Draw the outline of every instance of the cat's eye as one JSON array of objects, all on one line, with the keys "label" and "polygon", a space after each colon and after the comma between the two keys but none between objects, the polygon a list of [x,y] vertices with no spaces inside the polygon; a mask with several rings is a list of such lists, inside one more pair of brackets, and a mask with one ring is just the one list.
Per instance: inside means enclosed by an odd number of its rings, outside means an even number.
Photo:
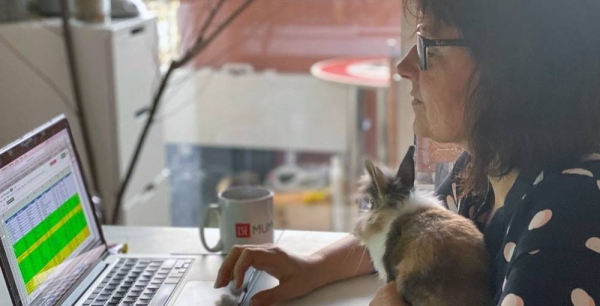
[{"label": "cat's eye", "polygon": [[367,211],[373,209],[373,200],[368,198],[364,198],[359,200],[358,199],[359,209],[359,210],[363,211]]}]

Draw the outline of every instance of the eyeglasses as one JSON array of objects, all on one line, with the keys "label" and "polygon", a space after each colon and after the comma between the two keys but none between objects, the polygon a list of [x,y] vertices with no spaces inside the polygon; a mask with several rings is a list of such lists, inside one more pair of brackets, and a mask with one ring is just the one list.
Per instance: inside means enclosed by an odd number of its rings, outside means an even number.
[{"label": "eyeglasses", "polygon": [[428,65],[428,61],[427,48],[429,47],[452,46],[466,46],[465,40],[461,39],[429,39],[422,37],[421,33],[417,33],[417,49],[419,60],[420,70],[427,70]]}]

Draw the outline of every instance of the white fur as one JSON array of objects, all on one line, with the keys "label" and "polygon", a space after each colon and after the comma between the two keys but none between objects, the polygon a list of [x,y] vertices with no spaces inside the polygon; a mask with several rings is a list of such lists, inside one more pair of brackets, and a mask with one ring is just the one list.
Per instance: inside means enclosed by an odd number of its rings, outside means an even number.
[{"label": "white fur", "polygon": [[396,210],[394,211],[389,211],[394,213],[386,222],[381,232],[371,236],[365,243],[369,251],[374,267],[378,273],[379,277],[383,282],[387,282],[387,273],[383,261],[386,248],[386,242],[391,228],[391,224],[399,217],[405,214],[412,212],[417,209],[425,206],[434,207],[443,207],[441,201],[430,192],[423,192],[418,191],[414,192],[411,192],[409,198],[397,203]]},{"label": "white fur", "polygon": [[391,224],[396,218],[390,218],[383,227],[383,231],[372,236],[366,241],[366,245],[368,249],[375,269],[378,273],[379,277],[383,282],[387,282],[387,275],[383,261],[383,257],[385,252],[385,247],[387,239]]}]

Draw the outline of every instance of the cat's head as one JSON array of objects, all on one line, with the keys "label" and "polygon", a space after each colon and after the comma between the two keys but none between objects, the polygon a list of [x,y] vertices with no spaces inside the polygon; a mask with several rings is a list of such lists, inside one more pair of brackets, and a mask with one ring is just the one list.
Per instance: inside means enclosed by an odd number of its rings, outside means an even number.
[{"label": "cat's head", "polygon": [[415,173],[415,165],[414,158],[415,146],[410,146],[397,171],[395,172],[385,167],[380,167],[376,166],[369,160],[365,161],[366,173],[361,180],[359,190],[360,194],[359,199],[363,213],[355,229],[355,235],[364,240],[368,239],[372,234],[376,233],[381,226],[387,221],[395,215],[391,212],[395,210],[401,210],[414,189]]},{"label": "cat's head", "polygon": [[369,209],[374,210],[388,208],[396,208],[401,201],[410,195],[410,192],[414,189],[415,171],[415,165],[414,158],[415,146],[410,146],[403,160],[400,165],[398,170],[394,172],[387,168],[375,166],[371,161],[365,160],[366,175],[362,178],[361,183],[360,190],[363,201],[369,200]]}]

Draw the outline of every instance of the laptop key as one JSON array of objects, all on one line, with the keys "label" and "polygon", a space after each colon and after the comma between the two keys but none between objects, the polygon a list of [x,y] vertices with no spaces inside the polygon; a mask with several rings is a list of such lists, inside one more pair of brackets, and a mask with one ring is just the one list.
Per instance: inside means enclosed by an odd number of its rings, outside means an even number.
[{"label": "laptop key", "polygon": [[110,296],[111,295],[101,295],[97,297],[96,300],[96,301],[100,301],[103,302],[108,300]]},{"label": "laptop key", "polygon": [[176,263],[176,260],[174,259],[167,259],[169,260],[165,260],[162,264],[161,267],[164,268],[173,268]]},{"label": "laptop key", "polygon": [[165,280],[165,284],[175,284],[180,283],[178,282],[182,279],[179,277],[169,277]]},{"label": "laptop key", "polygon": [[137,299],[138,298],[132,297],[128,297],[130,296],[126,297],[125,297],[122,302],[125,303],[134,303]]},{"label": "laptop key", "polygon": [[141,295],[141,291],[137,292],[136,292],[132,290],[133,291],[129,292],[127,296],[130,297],[137,298]]},{"label": "laptop key", "polygon": [[169,297],[175,289],[176,285],[172,284],[164,284],[157,292],[149,305],[152,306],[161,306],[165,304]]}]

